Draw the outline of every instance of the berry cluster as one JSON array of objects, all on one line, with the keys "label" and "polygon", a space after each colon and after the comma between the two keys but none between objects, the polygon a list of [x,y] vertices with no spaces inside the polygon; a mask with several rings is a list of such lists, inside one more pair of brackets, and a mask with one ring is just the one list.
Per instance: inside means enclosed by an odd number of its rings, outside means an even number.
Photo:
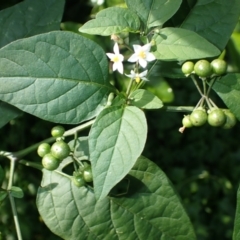
[{"label": "berry cluster", "polygon": [[205,60],[201,60],[197,61],[194,65],[194,63],[190,61],[185,62],[182,66],[182,72],[187,76],[194,73],[201,78],[205,78],[215,76],[219,76],[225,74],[227,69],[227,64],[224,60],[220,59],[215,59],[210,63],[209,61]]},{"label": "berry cluster", "polygon": [[[182,133],[185,128],[189,128],[194,126],[198,127],[203,125],[207,122],[214,127],[221,127],[225,129],[230,129],[236,124],[237,120],[233,113],[228,109],[222,109],[218,108],[216,104],[212,100],[209,96],[212,86],[216,78],[226,73],[227,68],[227,64],[224,60],[220,59],[215,59],[210,62],[206,60],[200,60],[195,63],[189,61],[185,62],[182,66],[182,72],[187,76],[191,76],[192,79],[201,97],[198,103],[195,107],[191,114],[184,116],[182,122],[183,126],[178,130]],[[199,83],[199,81],[202,82],[202,89]]]},{"label": "berry cluster", "polygon": [[74,172],[72,180],[75,186],[80,187],[84,186],[88,183],[89,183],[93,182],[93,178],[92,169],[90,163],[86,161],[84,161],[77,171]]},{"label": "berry cluster", "polygon": [[207,112],[203,107],[199,107],[195,109],[194,109],[192,113],[189,115],[185,115],[182,121],[183,127],[186,128],[190,128],[194,126],[198,127],[203,125],[208,122],[210,126],[217,127],[221,127],[225,129],[229,129],[233,127],[236,123],[237,122],[236,118],[232,112],[230,110],[226,109],[215,108],[209,109]]},{"label": "berry cluster", "polygon": [[63,127],[61,126],[55,126],[51,131],[51,135],[56,138],[56,141],[52,146],[48,143],[44,143],[40,144],[37,150],[38,155],[43,158],[42,159],[42,164],[45,169],[52,171],[58,168],[58,167],[62,160],[69,156],[70,152],[70,148],[68,144],[65,141],[64,143],[64,139],[63,135],[65,131]]}]

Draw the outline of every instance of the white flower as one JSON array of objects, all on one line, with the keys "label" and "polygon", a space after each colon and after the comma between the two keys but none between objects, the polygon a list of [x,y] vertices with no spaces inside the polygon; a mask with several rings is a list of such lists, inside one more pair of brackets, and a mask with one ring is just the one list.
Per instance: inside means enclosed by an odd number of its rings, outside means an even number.
[{"label": "white flower", "polygon": [[110,59],[113,63],[113,71],[118,70],[122,75],[123,73],[123,66],[122,62],[124,59],[123,55],[119,53],[119,47],[117,43],[116,42],[113,49],[114,53],[115,54],[111,53],[106,53],[106,54]]},{"label": "white flower", "polygon": [[140,78],[141,79],[145,81],[150,81],[145,77],[147,74],[148,70],[143,71],[145,72],[139,73],[135,73],[132,69],[129,75],[125,74],[127,76],[131,78],[132,79],[136,79],[134,80],[138,83],[140,82]]},{"label": "white flower", "polygon": [[148,62],[152,61],[156,59],[154,55],[150,52],[151,46],[151,44],[150,43],[143,46],[137,45],[133,45],[134,51],[135,53],[127,60],[130,62],[136,62],[138,61],[141,67],[145,68],[147,66],[147,62]]}]

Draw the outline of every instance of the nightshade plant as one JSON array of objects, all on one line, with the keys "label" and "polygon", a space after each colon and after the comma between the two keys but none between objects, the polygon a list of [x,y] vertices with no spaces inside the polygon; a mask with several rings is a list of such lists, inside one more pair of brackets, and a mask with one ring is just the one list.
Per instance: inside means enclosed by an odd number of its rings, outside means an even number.
[{"label": "nightshade plant", "polygon": [[[53,130],[53,137],[15,153],[0,151],[10,162],[10,172],[7,187],[0,190],[0,201],[5,201],[9,197],[13,212],[18,239],[22,239],[14,198],[23,198],[23,190],[13,185],[14,170],[17,163],[36,168],[43,172],[42,181],[37,194],[37,207],[44,222],[53,233],[65,239],[161,239],[192,240],[196,238],[192,224],[174,188],[162,170],[153,162],[141,155],[147,139],[147,123],[144,111],[156,109],[184,112],[185,116],[179,131],[183,133],[189,127],[202,125],[208,121],[211,125],[232,128],[240,118],[239,104],[240,73],[226,73],[226,64],[223,60],[224,71],[216,65],[216,58],[224,59],[223,51],[239,19],[240,2],[236,0],[229,2],[224,0],[200,1],[164,0],[127,0],[124,7],[110,7],[97,13],[95,18],[85,23],[79,30],[80,34],[59,30],[64,4],[64,0],[49,0],[33,1],[27,0],[1,12],[0,57],[0,102],[1,113],[0,126],[4,125],[24,112],[31,114],[44,120],[60,124],[73,124],[77,126],[65,132],[61,127]],[[165,106],[159,98],[144,88],[145,82],[151,82],[151,77],[157,73],[161,76],[176,78],[192,78],[200,97],[195,106]],[[105,50],[84,34],[99,35],[113,39],[110,52]],[[117,75],[122,75],[128,85],[126,89],[117,89],[111,81],[112,70]],[[239,192],[233,239],[237,240],[240,236],[239,206],[240,198]],[[43,164],[25,160],[25,156],[34,150],[44,159]],[[224,110],[219,109],[210,96],[213,89],[227,106]],[[90,127],[89,136],[79,136],[82,130]],[[200,67],[203,60],[208,66],[207,72]],[[5,177],[0,165],[0,181]],[[72,141],[65,143],[68,136],[72,136]],[[185,62],[191,64],[182,68]],[[185,8],[190,9],[186,15]],[[10,22],[13,28],[8,28]],[[221,114],[221,123],[218,121]]]}]

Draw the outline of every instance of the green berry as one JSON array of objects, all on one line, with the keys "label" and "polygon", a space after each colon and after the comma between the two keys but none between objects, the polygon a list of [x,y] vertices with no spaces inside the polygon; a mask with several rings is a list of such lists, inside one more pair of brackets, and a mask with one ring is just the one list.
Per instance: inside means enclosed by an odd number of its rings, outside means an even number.
[{"label": "green berry", "polygon": [[65,132],[65,131],[64,127],[60,126],[56,126],[54,127],[53,127],[51,131],[51,135],[56,138],[59,138],[63,136]]},{"label": "green berry", "polygon": [[50,153],[51,146],[47,143],[43,143],[39,145],[37,151],[37,152],[40,157],[44,157],[47,153]]},{"label": "green berry", "polygon": [[190,115],[188,115],[184,116],[184,118],[182,119],[182,123],[184,127],[189,128],[193,127],[193,125],[190,119]]},{"label": "green berry", "polygon": [[194,66],[194,71],[198,76],[203,78],[208,77],[212,74],[212,67],[210,63],[206,60],[200,60],[196,62]]},{"label": "green berry", "polygon": [[181,68],[183,73],[186,75],[188,75],[192,73],[194,69],[194,63],[190,61],[185,62],[182,66],[182,68]]},{"label": "green berry", "polygon": [[51,154],[55,157],[61,160],[62,160],[69,156],[70,152],[70,148],[68,144],[61,140],[62,141],[58,141],[53,144],[51,148]]},{"label": "green berry", "polygon": [[237,121],[236,117],[235,116],[231,111],[227,109],[223,109],[224,115],[225,113],[226,120],[223,126],[221,126],[225,129],[230,129],[236,125]]},{"label": "green berry", "polygon": [[60,163],[59,159],[56,158],[50,153],[46,154],[42,159],[42,164],[45,169],[52,171],[58,168],[58,167]]},{"label": "green berry", "polygon": [[190,120],[193,126],[197,126],[198,127],[204,125],[207,121],[207,116],[208,118],[206,111],[201,108],[202,109],[196,109],[192,112],[190,116]]},{"label": "green berry", "polygon": [[75,175],[77,176],[73,176],[72,180],[75,186],[80,187],[84,186],[86,184],[85,180],[84,180],[82,175]]},{"label": "green berry", "polygon": [[224,60],[220,59],[216,59],[211,62],[212,69],[214,74],[218,75],[222,75],[226,73],[227,68],[227,64]]},{"label": "green berry", "polygon": [[224,113],[221,109],[213,109],[213,111],[212,109],[208,115],[208,120],[207,118],[209,125],[216,127],[222,126],[224,125],[226,121],[226,117]]},{"label": "green berry", "polygon": [[93,176],[91,167],[90,166],[86,168],[83,172],[83,177],[86,182],[92,182],[93,180]]}]

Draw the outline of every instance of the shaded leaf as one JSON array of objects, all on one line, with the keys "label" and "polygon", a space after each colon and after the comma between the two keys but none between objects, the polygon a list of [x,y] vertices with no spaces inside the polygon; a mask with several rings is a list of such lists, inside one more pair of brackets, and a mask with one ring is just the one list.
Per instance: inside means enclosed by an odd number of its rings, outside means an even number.
[{"label": "shaded leaf", "polygon": [[6,198],[8,194],[7,195],[7,191],[3,190],[0,189],[0,205],[2,201]]},{"label": "shaded leaf", "polygon": [[134,32],[139,31],[140,26],[140,22],[138,16],[133,12],[131,10],[117,7],[111,7],[101,11],[96,15],[96,19],[91,20],[84,24],[79,30],[81,32],[91,34],[96,34],[105,36],[126,31],[127,32]]},{"label": "shaded leaf", "polygon": [[106,197],[99,201],[96,201],[94,194],[91,190],[85,187],[78,188],[73,185],[69,179],[54,172],[47,171],[43,170],[43,177],[42,186],[38,189],[37,202],[38,209],[44,221],[53,232],[65,240],[82,239],[109,239],[113,240],[118,239],[123,240],[130,239],[135,239],[144,240],[148,239],[173,240],[196,240],[193,228],[187,215],[179,199],[166,175],[159,169],[157,165],[144,157],[140,157],[127,177],[129,180],[129,186],[128,193],[122,197]]},{"label": "shaded leaf", "polygon": [[2,127],[6,124],[11,120],[22,114],[22,111],[21,111],[15,107],[8,104],[4,102],[0,101],[0,110],[1,114],[0,121],[0,128]]},{"label": "shaded leaf", "polygon": [[97,199],[103,199],[109,192],[119,181],[125,177],[135,163],[137,159],[140,155],[144,147],[147,135],[147,125],[144,113],[139,109],[137,107],[129,106],[125,108],[121,107],[117,107],[109,107],[105,109],[99,114],[90,131],[89,136],[89,147],[90,157],[92,164],[93,177],[94,177],[95,194]]},{"label": "shaded leaf", "polygon": [[224,49],[237,23],[239,18],[240,8],[240,0],[232,0],[230,4],[225,0],[202,0],[198,1],[185,20],[181,26],[183,28],[191,30],[197,33],[219,48],[220,50]]},{"label": "shaded leaf", "polygon": [[239,95],[240,97],[240,74],[235,74],[231,73],[224,76],[220,78],[214,83],[213,87],[212,87],[219,96],[240,122],[240,100]]},{"label": "shaded leaf", "polygon": [[13,42],[0,50],[0,68],[3,69],[0,73],[0,82],[1,86],[0,93],[0,99],[24,111],[46,120],[61,123],[75,124],[89,119],[97,115],[103,108],[107,100],[107,96],[112,88],[108,81],[108,63],[104,50],[91,40],[73,33],[56,31]]},{"label": "shaded leaf", "polygon": [[16,198],[23,198],[24,194],[22,189],[18,187],[14,186],[12,186],[11,189],[11,195]]},{"label": "shaded leaf", "polygon": [[22,2],[6,9],[0,11],[0,23],[1,27],[0,38],[0,47],[2,47],[9,43],[18,39],[27,37],[60,29],[60,25],[62,17],[64,6],[65,0],[44,0],[38,1],[26,0]]},{"label": "shaded leaf", "polygon": [[127,5],[129,9],[136,12],[146,26],[149,28],[157,26],[161,26],[176,13],[181,4],[182,0],[157,0],[159,1],[151,0],[146,1],[144,0],[126,0]]},{"label": "shaded leaf", "polygon": [[164,106],[161,100],[156,96],[152,93],[146,90],[142,89],[138,89],[130,94],[130,101],[131,105],[137,106],[137,107],[145,109],[158,109]]},{"label": "shaded leaf", "polygon": [[177,28],[164,28],[159,31],[159,34],[154,35],[153,39],[155,40],[156,44],[156,50],[154,54],[157,59],[162,60],[180,61],[192,59],[199,59],[203,58],[216,56],[220,54],[220,51],[216,47],[200,36],[194,32],[188,30]]}]

